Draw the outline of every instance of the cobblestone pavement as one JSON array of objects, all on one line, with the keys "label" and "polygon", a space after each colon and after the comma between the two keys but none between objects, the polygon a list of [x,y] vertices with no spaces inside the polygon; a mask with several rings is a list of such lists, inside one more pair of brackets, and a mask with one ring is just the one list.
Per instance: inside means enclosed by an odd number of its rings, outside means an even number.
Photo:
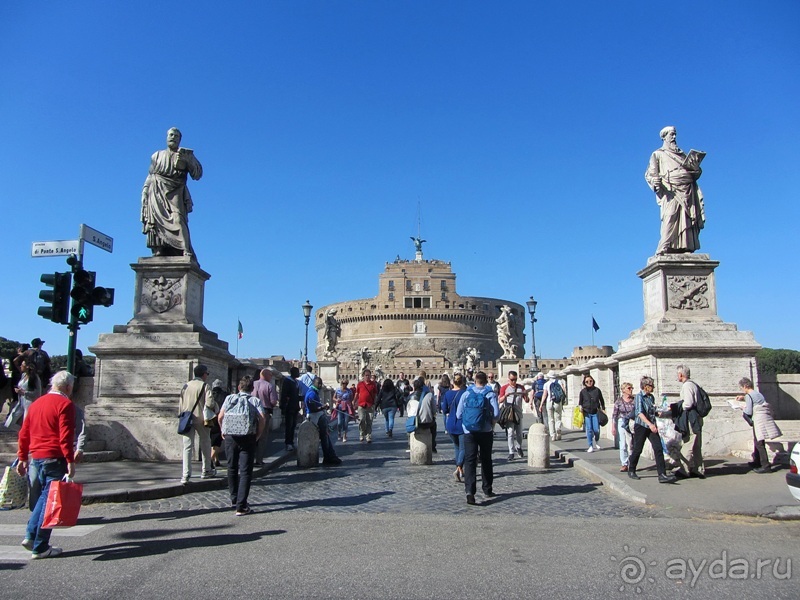
[{"label": "cobblestone pavement", "polygon": [[[511,514],[596,517],[653,517],[664,516],[658,509],[629,503],[604,490],[601,485],[592,483],[566,465],[557,463],[547,471],[535,471],[527,466],[527,458],[508,462],[506,440],[497,435],[494,442],[495,498],[483,498],[478,484],[478,507],[466,506],[464,486],[454,480],[454,451],[448,436],[438,435],[439,449],[432,466],[411,466],[407,451],[407,435],[398,432],[394,439],[388,439],[381,429],[376,429],[373,443],[349,442],[335,446],[344,463],[340,466],[299,469],[294,460],[252,484],[249,503],[257,512],[301,511],[351,513],[427,513],[459,514],[479,510],[498,515]],[[109,511],[161,512],[228,508],[231,504],[226,490],[218,490],[153,501],[107,506]]]}]

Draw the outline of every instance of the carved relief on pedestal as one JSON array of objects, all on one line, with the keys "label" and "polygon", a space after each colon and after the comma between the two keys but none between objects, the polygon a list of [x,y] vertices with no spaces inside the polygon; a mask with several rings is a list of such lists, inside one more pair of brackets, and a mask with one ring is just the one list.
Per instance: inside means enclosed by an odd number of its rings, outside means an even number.
[{"label": "carved relief on pedestal", "polygon": [[709,291],[708,279],[706,276],[690,275],[686,276],[680,275],[675,275],[671,276],[667,276],[668,300],[668,304],[670,308],[682,310],[697,310],[710,308],[710,303],[706,293]]},{"label": "carved relief on pedestal", "polygon": [[147,278],[143,278],[141,304],[149,307],[156,312],[160,314],[166,312],[182,303],[183,299],[181,292],[181,279],[168,279],[162,276],[153,279]]}]

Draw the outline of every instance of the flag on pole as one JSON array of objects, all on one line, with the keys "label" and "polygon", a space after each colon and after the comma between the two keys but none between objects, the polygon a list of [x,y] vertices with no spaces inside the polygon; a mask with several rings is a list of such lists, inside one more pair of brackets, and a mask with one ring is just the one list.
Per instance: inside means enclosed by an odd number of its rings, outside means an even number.
[{"label": "flag on pole", "polygon": [[243,335],[243,328],[240,320],[238,320],[238,338],[236,339],[242,339]]},{"label": "flag on pole", "polygon": [[594,317],[592,315],[592,327],[594,332],[598,331],[600,327],[599,326]]}]

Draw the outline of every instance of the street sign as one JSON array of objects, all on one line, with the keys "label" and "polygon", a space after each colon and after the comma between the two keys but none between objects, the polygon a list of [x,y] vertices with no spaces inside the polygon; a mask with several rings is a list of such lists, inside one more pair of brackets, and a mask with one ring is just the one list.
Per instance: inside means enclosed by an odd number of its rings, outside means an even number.
[{"label": "street sign", "polygon": [[102,233],[84,224],[80,224],[80,238],[87,242],[111,253],[113,252],[113,238]]},{"label": "street sign", "polygon": [[32,247],[32,257],[45,257],[60,256],[80,253],[80,240],[70,240],[68,241],[53,241],[33,242]]}]

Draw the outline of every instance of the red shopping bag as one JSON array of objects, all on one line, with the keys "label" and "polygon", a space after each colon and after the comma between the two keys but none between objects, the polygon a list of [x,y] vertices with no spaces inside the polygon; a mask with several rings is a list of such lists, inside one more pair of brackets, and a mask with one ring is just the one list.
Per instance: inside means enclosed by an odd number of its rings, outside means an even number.
[{"label": "red shopping bag", "polygon": [[76,525],[81,505],[83,485],[72,481],[51,481],[43,520],[42,528],[49,529],[57,527],[71,527]]}]

